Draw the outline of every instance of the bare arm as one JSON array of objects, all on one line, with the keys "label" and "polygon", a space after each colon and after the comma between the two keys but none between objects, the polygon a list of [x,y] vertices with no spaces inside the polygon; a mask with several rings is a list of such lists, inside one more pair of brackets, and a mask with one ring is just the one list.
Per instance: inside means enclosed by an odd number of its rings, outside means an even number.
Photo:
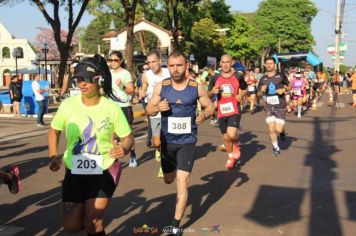
[{"label": "bare arm", "polygon": [[149,116],[153,116],[157,115],[158,112],[168,111],[170,108],[168,103],[166,99],[162,101],[161,102],[161,97],[160,95],[162,87],[162,83],[160,83],[156,85],[153,92],[153,95],[146,108],[146,114]]},{"label": "bare arm", "polygon": [[48,139],[49,157],[51,158],[50,169],[53,171],[57,171],[60,169],[61,163],[61,157],[58,157],[58,151],[57,153],[58,147],[58,145],[60,138],[61,131],[57,130],[56,130],[51,127],[48,132]]},{"label": "bare arm", "polygon": [[211,101],[211,99],[209,98],[207,93],[203,86],[200,84],[198,84],[199,103],[201,104],[202,110],[198,115],[196,119],[196,123],[199,124],[200,124],[210,116],[213,115],[215,110],[214,105]]},{"label": "bare arm", "polygon": [[133,144],[133,135],[132,133],[125,137],[120,137],[120,143],[116,143],[115,139],[113,145],[113,147],[110,151],[109,154],[111,157],[116,159],[124,157],[127,153],[129,153]]},{"label": "bare arm", "polygon": [[129,95],[133,95],[135,91],[134,87],[133,82],[128,82],[124,87],[124,89],[125,93]]},{"label": "bare arm", "polygon": [[148,86],[148,81],[147,76],[145,71],[142,75],[141,79],[142,83],[141,90],[139,92],[139,98],[142,99],[147,96],[146,95],[146,94]]}]

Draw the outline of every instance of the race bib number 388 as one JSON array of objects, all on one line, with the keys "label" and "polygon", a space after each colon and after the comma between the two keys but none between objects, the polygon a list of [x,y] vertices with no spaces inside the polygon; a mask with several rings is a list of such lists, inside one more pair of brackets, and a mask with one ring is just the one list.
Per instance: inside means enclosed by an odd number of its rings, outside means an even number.
[{"label": "race bib number 388", "polygon": [[82,153],[77,155],[73,155],[72,160],[72,167],[71,172],[72,174],[85,175],[95,175],[102,174],[103,172],[102,163],[103,165],[103,158],[101,155],[97,155],[86,153]]},{"label": "race bib number 388", "polygon": [[191,117],[168,117],[168,133],[177,134],[190,134],[191,132]]}]

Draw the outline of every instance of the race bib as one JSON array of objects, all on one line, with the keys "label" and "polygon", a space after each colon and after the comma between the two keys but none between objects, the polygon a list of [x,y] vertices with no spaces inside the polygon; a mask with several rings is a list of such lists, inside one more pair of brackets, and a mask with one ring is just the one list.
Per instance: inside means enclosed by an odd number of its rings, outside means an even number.
[{"label": "race bib", "polygon": [[190,134],[191,132],[191,117],[168,117],[168,133],[177,134]]},{"label": "race bib", "polygon": [[301,90],[295,90],[294,93],[294,95],[299,96],[301,95]]},{"label": "race bib", "polygon": [[277,95],[273,95],[275,96],[269,96],[265,97],[267,98],[266,102],[267,100],[267,104],[274,105],[280,104],[279,103],[279,99]]},{"label": "race bib", "polygon": [[220,108],[221,114],[226,114],[234,112],[235,110],[233,105],[232,102],[228,102],[230,103],[220,104]]},{"label": "race bib", "polygon": [[76,89],[78,88],[69,90],[69,95],[72,96],[78,95],[82,93],[81,92],[80,89]]},{"label": "race bib", "polygon": [[82,154],[73,155],[72,158],[72,167],[71,172],[72,174],[83,175],[95,175],[102,174],[103,172],[103,166],[102,168],[103,160],[103,156],[86,153],[80,153]]},{"label": "race bib", "polygon": [[250,92],[254,92],[255,90],[255,86],[248,86],[248,91]]}]

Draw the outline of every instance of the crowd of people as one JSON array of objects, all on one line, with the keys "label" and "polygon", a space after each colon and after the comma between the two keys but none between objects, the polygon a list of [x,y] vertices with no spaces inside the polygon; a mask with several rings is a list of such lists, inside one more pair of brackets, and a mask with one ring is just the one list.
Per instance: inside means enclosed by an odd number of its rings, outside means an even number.
[{"label": "crowd of people", "polygon": [[[58,171],[64,163],[65,175],[62,186],[62,220],[64,230],[73,233],[85,230],[88,235],[106,235],[103,223],[105,212],[119,182],[122,169],[120,159],[130,153],[129,166],[134,168],[138,166],[133,135],[133,120],[132,97],[136,96],[145,109],[148,135],[145,145],[155,149],[155,158],[159,164],[158,177],[162,178],[167,185],[177,181],[177,198],[174,215],[172,219],[172,235],[182,235],[183,229],[179,226],[188,201],[188,181],[194,165],[198,132],[198,126],[208,119],[212,125],[218,124],[222,137],[221,149],[226,151],[226,169],[231,170],[240,164],[240,158],[243,153],[239,145],[239,130],[242,112],[248,109],[251,116],[263,109],[273,155],[279,156],[281,152],[278,141],[284,141],[286,137],[285,128],[287,112],[294,112],[299,119],[316,98],[324,92],[329,81],[323,70],[315,73],[310,66],[303,68],[289,68],[282,72],[278,72],[274,57],[266,57],[264,64],[264,74],[258,67],[244,72],[233,69],[233,58],[227,53],[220,58],[220,66],[217,70],[212,63],[199,72],[190,67],[183,52],[175,51],[168,56],[167,66],[163,68],[160,54],[156,51],[152,51],[147,54],[147,62],[138,67],[139,74],[135,83],[130,72],[126,70],[122,52],[112,51],[106,59],[99,55],[71,64],[71,71],[61,95],[67,94],[69,88],[79,90],[81,94],[70,96],[61,103],[49,129],[48,138],[50,165],[51,171]],[[19,169],[15,167],[1,172],[1,177],[8,185],[11,192],[16,194],[20,189]],[[32,85],[39,107],[42,107],[41,94],[48,90],[39,88],[37,78]],[[59,155],[58,145],[61,132],[65,132],[66,144],[64,155]],[[356,85],[356,72],[350,76],[355,107]],[[42,108],[37,120],[37,125],[43,125]],[[11,97],[18,102],[15,84]],[[332,85],[341,85],[335,74]]]}]

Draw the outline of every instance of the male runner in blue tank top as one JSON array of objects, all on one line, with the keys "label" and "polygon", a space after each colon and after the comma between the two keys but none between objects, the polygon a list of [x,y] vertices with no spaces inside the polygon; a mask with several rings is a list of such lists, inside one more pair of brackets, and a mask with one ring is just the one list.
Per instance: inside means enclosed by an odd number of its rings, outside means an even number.
[{"label": "male runner in blue tank top", "polygon": [[[188,196],[188,179],[193,167],[195,156],[195,145],[197,141],[197,126],[214,113],[214,107],[203,86],[192,80],[185,77],[185,73],[187,66],[185,55],[181,52],[175,51],[168,56],[168,68],[172,77],[164,80],[155,87],[152,98],[146,109],[147,115],[153,116],[160,112],[162,117],[161,124],[161,164],[164,175],[164,180],[166,184],[171,184],[177,177],[177,201],[175,211],[175,215],[172,224],[172,229],[171,235],[181,235],[183,231],[179,226],[186,207]],[[196,116],[197,102],[198,100],[202,107],[202,111]]]}]

